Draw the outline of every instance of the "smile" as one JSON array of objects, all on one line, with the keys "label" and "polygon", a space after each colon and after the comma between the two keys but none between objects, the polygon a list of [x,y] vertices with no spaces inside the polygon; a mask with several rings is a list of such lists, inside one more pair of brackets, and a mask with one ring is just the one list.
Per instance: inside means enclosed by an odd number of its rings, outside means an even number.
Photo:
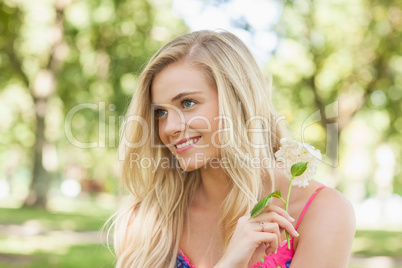
[{"label": "smile", "polygon": [[192,147],[193,144],[197,143],[200,139],[202,137],[195,137],[193,138],[192,138],[182,142],[183,141],[179,141],[181,142],[175,145],[176,149],[177,152],[179,153],[184,151]]}]

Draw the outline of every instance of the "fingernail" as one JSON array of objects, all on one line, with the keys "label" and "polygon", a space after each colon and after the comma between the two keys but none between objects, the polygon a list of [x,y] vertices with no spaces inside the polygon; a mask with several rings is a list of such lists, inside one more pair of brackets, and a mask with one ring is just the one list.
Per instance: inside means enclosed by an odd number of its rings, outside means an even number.
[{"label": "fingernail", "polygon": [[275,254],[277,254],[277,248],[274,253]]},{"label": "fingernail", "polygon": [[299,236],[299,233],[296,231],[295,230],[296,236]]},{"label": "fingernail", "polygon": [[294,222],[296,220],[290,216],[289,217],[292,222]]}]

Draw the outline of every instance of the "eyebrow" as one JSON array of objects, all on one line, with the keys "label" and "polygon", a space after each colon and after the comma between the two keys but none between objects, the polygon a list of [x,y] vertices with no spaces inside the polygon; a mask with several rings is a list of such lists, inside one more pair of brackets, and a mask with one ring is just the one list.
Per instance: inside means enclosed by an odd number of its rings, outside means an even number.
[{"label": "eyebrow", "polygon": [[177,95],[171,99],[171,102],[174,102],[180,99],[185,96],[193,94],[201,93],[201,91],[194,91],[192,92],[184,92]]}]

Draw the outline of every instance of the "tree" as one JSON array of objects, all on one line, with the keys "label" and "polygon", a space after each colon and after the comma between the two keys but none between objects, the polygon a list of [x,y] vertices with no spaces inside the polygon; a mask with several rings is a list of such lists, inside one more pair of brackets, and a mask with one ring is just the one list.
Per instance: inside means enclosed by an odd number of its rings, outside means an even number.
[{"label": "tree", "polygon": [[[338,125],[334,137],[340,137],[341,159],[354,160],[347,157],[349,149],[354,145],[349,142],[351,135],[344,131],[360,122],[367,127],[364,133],[356,134],[361,137],[367,136],[370,148],[361,149],[374,152],[379,144],[387,144],[391,147],[395,148],[394,152],[400,161],[401,157],[400,121],[402,122],[400,100],[402,94],[401,69],[397,63],[402,50],[400,45],[402,38],[401,1],[340,1],[297,0],[284,2],[282,17],[275,30],[280,36],[280,41],[268,68],[273,74],[278,91],[284,107],[294,107],[301,110],[290,119],[291,123],[300,133],[304,131],[303,126],[295,122],[303,122],[308,116],[318,110],[321,116],[320,124],[309,132],[312,139],[325,153],[325,127],[329,123],[326,113],[329,104],[338,102],[339,113],[335,121]],[[375,159],[369,158],[364,166],[355,165],[354,169],[362,169],[361,178],[347,178],[349,183],[359,182],[361,189],[369,189],[368,194],[377,192],[371,187],[373,171],[366,166],[376,167]],[[401,173],[395,177],[394,184],[396,189],[401,190],[402,186]],[[339,187],[345,186],[345,180],[340,182],[340,177],[335,174],[333,184]],[[387,190],[388,194],[392,193],[392,188]],[[343,168],[348,164],[342,161]],[[356,133],[363,130],[355,129]]]},{"label": "tree", "polygon": [[[1,57],[7,61],[0,61],[0,84],[4,86],[2,94],[9,92],[11,87],[17,85],[30,102],[26,104],[36,116],[28,122],[16,116],[9,124],[11,130],[22,124],[26,125],[27,133],[34,133],[34,144],[25,144],[21,142],[18,146],[34,152],[26,154],[26,160],[33,159],[31,188],[24,205],[44,207],[47,201],[46,197],[54,176],[62,174],[65,166],[71,164],[78,164],[87,170],[88,177],[107,176],[104,171],[109,172],[114,168],[110,161],[117,145],[118,120],[110,119],[123,114],[135,87],[136,75],[154,52],[173,35],[184,33],[187,29],[181,21],[169,14],[169,2],[161,2],[153,4],[147,0],[107,0],[99,1],[91,0],[77,1],[65,0],[43,1],[0,1],[0,11],[2,34],[0,46],[2,48]],[[65,123],[75,139],[83,144],[87,144],[94,139],[98,141],[92,149],[78,147],[65,132]],[[70,111],[81,104],[94,104],[96,109],[79,110],[69,122],[64,122]],[[2,151],[3,156],[7,151],[7,145]],[[9,143],[16,144],[17,140],[10,140]],[[106,112],[113,116],[105,117]],[[57,150],[57,154],[48,153]],[[109,143],[105,142],[108,134]],[[22,111],[15,111],[16,115]]]},{"label": "tree", "polygon": [[[324,154],[325,166],[323,176],[328,179],[324,182],[347,191],[348,185],[361,190],[356,201],[368,195],[382,192],[389,195],[394,191],[402,194],[402,176],[400,164],[393,164],[393,155],[397,156],[395,163],[400,163],[402,142],[401,137],[402,122],[400,100],[402,95],[400,59],[401,51],[401,19],[402,1],[332,0],[285,0],[270,2],[277,3],[280,17],[274,27],[266,26],[265,32],[274,32],[278,38],[278,42],[271,58],[266,66],[267,75],[272,74],[276,94],[275,102],[281,114],[285,114],[295,139],[306,141],[319,148]],[[229,19],[236,32],[239,28],[256,35],[261,32],[261,23],[253,24],[255,18],[234,12]],[[228,6],[240,3],[235,1],[219,1],[199,0],[206,5],[211,5],[228,10],[238,10]],[[276,14],[267,5],[266,16]],[[387,180],[391,181],[384,189],[379,182]],[[382,175],[380,166],[391,171]],[[273,44],[265,43],[266,49],[271,48]],[[390,159],[387,164],[381,158]]]}]

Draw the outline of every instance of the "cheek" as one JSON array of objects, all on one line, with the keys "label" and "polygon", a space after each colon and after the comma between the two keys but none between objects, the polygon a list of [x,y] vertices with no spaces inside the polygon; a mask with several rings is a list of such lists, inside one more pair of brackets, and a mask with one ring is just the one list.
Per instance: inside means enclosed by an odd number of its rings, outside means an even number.
[{"label": "cheek", "polygon": [[216,146],[220,145],[219,136],[219,120],[216,120],[212,122],[211,140],[215,145]]},{"label": "cheek", "polygon": [[209,114],[202,114],[201,116],[199,112],[198,114],[194,114],[187,117],[186,120],[186,124],[187,126],[190,131],[195,131],[205,137],[207,141],[210,140],[209,135],[210,137],[213,133],[215,126],[216,122],[213,120],[213,116]]},{"label": "cheek", "polygon": [[210,123],[209,126],[210,130],[211,140],[216,143],[219,144],[219,124],[220,126],[219,111],[217,110],[213,110],[212,108],[212,113],[209,114],[208,119]]}]

